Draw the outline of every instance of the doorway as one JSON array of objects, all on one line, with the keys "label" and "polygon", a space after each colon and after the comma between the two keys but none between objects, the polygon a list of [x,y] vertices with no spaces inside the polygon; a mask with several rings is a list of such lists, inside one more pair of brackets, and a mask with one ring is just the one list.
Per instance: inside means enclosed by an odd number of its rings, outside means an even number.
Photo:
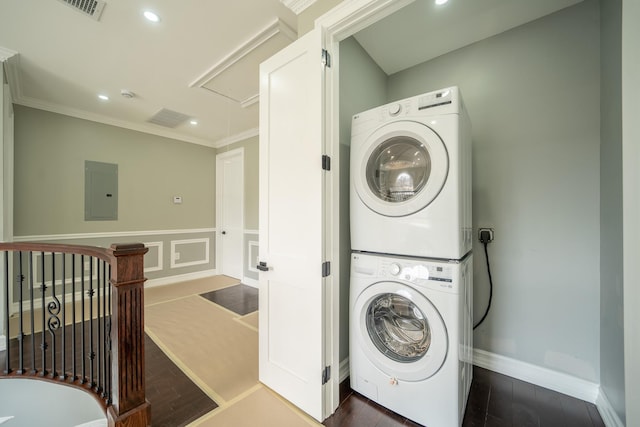
[{"label": "doorway", "polygon": [[216,155],[216,266],[219,273],[242,280],[243,276],[243,251],[244,229],[244,148],[240,148]]}]

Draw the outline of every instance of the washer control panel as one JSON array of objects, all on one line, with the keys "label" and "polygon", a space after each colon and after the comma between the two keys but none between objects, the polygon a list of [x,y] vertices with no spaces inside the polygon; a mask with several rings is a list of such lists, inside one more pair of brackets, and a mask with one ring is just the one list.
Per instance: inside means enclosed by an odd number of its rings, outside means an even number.
[{"label": "washer control panel", "polygon": [[450,289],[454,287],[454,264],[450,264],[445,261],[441,262],[436,262],[396,259],[379,258],[376,275],[380,278],[384,278],[400,280],[418,285],[437,284],[437,288],[443,288]]}]

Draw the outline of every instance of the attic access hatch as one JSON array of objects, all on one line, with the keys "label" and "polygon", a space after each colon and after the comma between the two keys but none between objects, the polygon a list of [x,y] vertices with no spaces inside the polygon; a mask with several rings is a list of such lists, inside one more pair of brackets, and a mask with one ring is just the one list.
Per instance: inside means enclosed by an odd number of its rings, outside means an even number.
[{"label": "attic access hatch", "polygon": [[100,19],[101,15],[106,4],[103,0],[57,0],[97,21]]},{"label": "attic access hatch", "polygon": [[192,87],[200,87],[237,102],[241,107],[245,108],[257,102],[259,89],[259,65],[296,39],[298,34],[278,18],[272,24],[230,54],[190,85]]}]

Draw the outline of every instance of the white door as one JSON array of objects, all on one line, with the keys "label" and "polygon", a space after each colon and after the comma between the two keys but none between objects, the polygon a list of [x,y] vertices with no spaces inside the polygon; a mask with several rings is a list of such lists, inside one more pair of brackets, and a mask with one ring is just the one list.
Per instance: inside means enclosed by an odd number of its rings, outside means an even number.
[{"label": "white door", "polygon": [[243,213],[244,191],[243,148],[216,155],[216,185],[217,195],[216,199],[217,231],[216,245],[218,272],[241,280],[243,276],[243,243],[244,221]]},{"label": "white door", "polygon": [[324,261],[324,181],[326,172],[322,170],[323,140],[323,115],[324,69],[321,63],[321,45],[320,31],[316,29],[296,41],[262,64],[260,70],[260,221],[259,336],[259,379],[266,385],[321,422],[325,417],[324,398],[327,386],[323,385],[322,376],[325,363],[325,315],[324,286],[329,278],[323,278],[322,265]]}]

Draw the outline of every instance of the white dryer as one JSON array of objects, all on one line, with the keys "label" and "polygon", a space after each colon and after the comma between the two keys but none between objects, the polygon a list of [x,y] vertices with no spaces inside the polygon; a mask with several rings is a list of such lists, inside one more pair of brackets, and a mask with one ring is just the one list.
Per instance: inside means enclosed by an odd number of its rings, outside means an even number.
[{"label": "white dryer", "polygon": [[448,261],[400,257],[393,257],[353,252],[351,263],[350,318],[350,379],[352,389],[389,409],[418,423],[431,427],[459,427],[462,423],[472,377],[472,254],[459,261]]},{"label": "white dryer", "polygon": [[350,216],[352,249],[369,252],[449,259],[461,259],[472,248],[471,200],[471,125],[458,88],[450,87],[389,104],[354,115],[352,121],[350,173]]}]

